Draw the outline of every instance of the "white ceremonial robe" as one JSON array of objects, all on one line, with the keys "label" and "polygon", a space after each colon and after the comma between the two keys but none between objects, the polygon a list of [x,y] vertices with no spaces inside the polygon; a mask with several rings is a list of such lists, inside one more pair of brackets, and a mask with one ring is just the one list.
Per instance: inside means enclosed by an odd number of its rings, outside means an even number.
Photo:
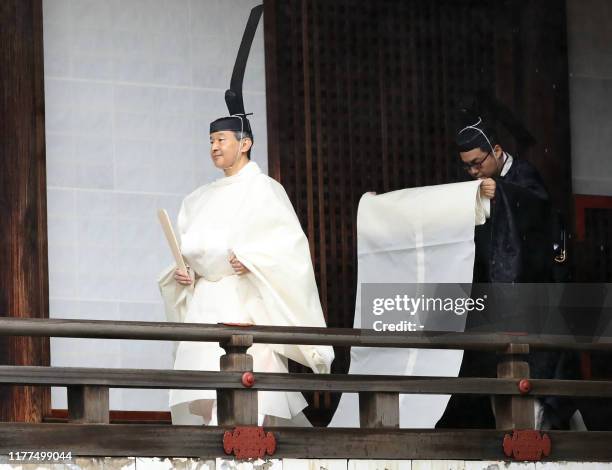
[{"label": "white ceremonial robe", "polygon": [[[325,323],[317,290],[308,243],[297,217],[283,187],[277,182],[261,172],[256,163],[250,162],[235,175],[221,178],[210,184],[201,187],[185,198],[178,215],[178,228],[183,256],[196,274],[195,288],[179,286],[173,279],[174,266],[161,275],[160,283],[169,321],[206,324],[225,323],[252,323],[258,325],[325,327]],[[287,357],[320,373],[329,373],[334,351],[330,346],[307,346],[255,344],[247,351],[252,355],[255,372],[287,372]],[[218,343],[185,342],[177,344],[174,367],[178,370],[220,370],[219,357],[225,353]],[[260,423],[264,415],[287,419],[295,418],[307,404],[300,392],[258,392]],[[216,392],[212,390],[170,390],[170,406],[182,405],[200,400],[216,400]],[[251,272],[240,276],[235,274],[228,260],[231,251]],[[216,424],[215,412],[206,424]]]},{"label": "white ceremonial robe", "polygon": [[[489,200],[480,197],[479,180],[470,182],[406,189],[379,195],[365,194],[360,200],[357,218],[358,278],[354,327],[361,328],[361,283],[406,283],[413,284],[454,283],[471,284],[475,251],[474,242],[474,226],[484,223],[489,213]],[[353,347],[349,374],[411,375],[418,376],[457,376],[460,368],[463,352],[455,350]],[[450,395],[414,395],[400,394],[400,428],[432,428],[442,415]],[[354,393],[344,393],[329,427],[359,427],[359,414],[358,395]],[[466,316],[447,315],[435,317],[419,311],[417,318],[428,331],[464,331]]]}]

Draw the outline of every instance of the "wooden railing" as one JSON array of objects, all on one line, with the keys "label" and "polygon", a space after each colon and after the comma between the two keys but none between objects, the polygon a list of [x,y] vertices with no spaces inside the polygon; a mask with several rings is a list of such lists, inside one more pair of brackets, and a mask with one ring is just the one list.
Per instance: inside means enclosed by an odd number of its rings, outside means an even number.
[{"label": "wooden railing", "polygon": [[[221,371],[195,371],[10,366],[0,366],[0,384],[44,386],[67,386],[69,423],[0,423],[0,454],[31,449],[63,451],[85,456],[133,456],[224,457],[224,436],[236,426],[257,426],[257,394],[259,390],[355,392],[359,394],[360,428],[269,428],[277,444],[273,457],[314,458],[460,459],[509,459],[508,449],[526,436],[508,433],[534,428],[534,400],[536,396],[612,397],[612,382],[530,379],[526,357],[531,351],[554,350],[592,351],[612,351],[612,340],[604,338],[597,342],[562,336],[422,332],[378,335],[352,329],[217,325],[75,320],[1,318],[0,335],[219,342],[226,352],[221,358]],[[363,375],[271,373],[253,372],[252,357],[245,352],[254,343],[482,350],[499,353],[498,378],[463,378]],[[109,424],[109,388],[194,389],[215,389],[218,397],[218,426],[185,426]],[[423,430],[399,429],[399,393],[406,394],[469,394],[494,396],[497,430]],[[549,460],[612,461],[612,432],[551,431],[546,433],[552,444],[552,452],[539,452]],[[527,448],[537,447],[543,436],[532,433]]]}]

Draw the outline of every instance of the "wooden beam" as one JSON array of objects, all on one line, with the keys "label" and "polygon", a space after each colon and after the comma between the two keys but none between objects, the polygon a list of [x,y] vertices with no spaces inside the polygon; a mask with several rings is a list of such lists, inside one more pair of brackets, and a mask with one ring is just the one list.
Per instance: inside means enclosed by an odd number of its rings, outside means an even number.
[{"label": "wooden beam", "polygon": [[[255,381],[251,390],[284,391],[297,391],[376,392],[427,394],[453,394],[488,395],[492,394],[519,395],[519,380],[511,378],[465,378],[329,374],[289,374],[254,372]],[[243,389],[242,372],[186,371],[164,370],[74,368],[0,366],[0,384],[61,386],[82,385],[95,385],[116,388],[182,389]],[[559,396],[612,397],[612,381],[584,381],[531,379],[531,396],[555,395]]]},{"label": "wooden beam", "polygon": [[363,428],[399,428],[399,393],[373,392],[361,392],[359,395],[359,404],[360,426]]},{"label": "wooden beam", "polygon": [[109,387],[101,386],[72,386],[68,388],[68,415],[69,421],[76,423],[94,423],[109,424]]},{"label": "wooden beam", "polygon": [[[243,425],[258,425],[258,398],[257,391],[248,388],[240,387],[240,389],[227,389],[223,388],[217,389],[217,416],[219,424],[228,426]],[[251,335],[235,335],[227,341],[220,343],[227,353],[220,358],[220,370],[226,372],[238,372],[241,378],[245,372],[253,372],[253,357],[245,352],[254,343]]]},{"label": "wooden beam", "polygon": [[[496,429],[535,429],[534,407],[535,399],[532,395],[526,396],[506,396],[494,396],[496,425]],[[497,371],[498,378],[510,378],[528,381],[526,382],[531,388],[529,365],[526,361],[530,346],[526,345],[515,344],[509,346],[504,357],[498,362]]]},{"label": "wooden beam", "polygon": [[279,326],[239,326],[216,324],[148,322],[93,320],[14,318],[0,317],[0,336],[33,336],[153,340],[182,341],[205,341],[218,342],[227,340],[234,335],[252,335],[254,343],[277,344],[309,344],[341,346],[431,348],[436,349],[462,349],[488,351],[505,351],[508,345],[514,343],[528,344],[532,351],[554,350],[593,351],[612,352],[612,338],[602,337],[595,342],[592,337],[561,335],[535,335],[504,333],[479,333],[425,332],[372,334],[364,330],[348,328],[285,327]]},{"label": "wooden beam", "polygon": [[[275,436],[278,444],[274,458],[424,459],[463,460],[506,460],[502,448],[502,442],[506,433],[498,430],[439,430],[332,428],[281,428],[267,427]],[[225,456],[222,443],[224,432],[233,428],[227,427],[153,425],[108,425],[0,423],[0,454],[6,455],[11,451],[29,450],[33,449],[71,452],[77,456],[109,456],[192,457],[212,458]],[[612,461],[612,432],[552,432],[547,432],[553,444],[553,450],[548,460],[590,461]]]},{"label": "wooden beam", "polygon": [[[122,410],[110,410],[109,413],[110,417],[109,421],[113,424],[172,424],[171,419],[171,413],[163,411],[144,411]],[[49,415],[44,417],[44,422],[51,423],[66,423],[68,420],[68,409],[52,409]]]}]

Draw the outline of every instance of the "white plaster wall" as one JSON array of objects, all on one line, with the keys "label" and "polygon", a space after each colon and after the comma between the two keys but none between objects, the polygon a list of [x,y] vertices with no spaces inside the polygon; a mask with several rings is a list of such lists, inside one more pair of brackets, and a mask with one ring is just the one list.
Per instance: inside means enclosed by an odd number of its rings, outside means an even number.
[{"label": "white plaster wall", "polygon": [[567,0],[569,63],[571,143],[573,184],[574,193],[581,194],[612,196],[612,27],[612,2],[608,0]]},{"label": "white plaster wall", "polygon": [[[108,457],[76,458],[66,465],[59,464],[35,465],[31,467],[40,470],[57,470],[67,468],[74,470],[114,469],[129,470],[168,470],[172,469],[187,470],[378,470],[612,470],[612,464],[607,462],[541,462],[477,461],[421,460],[376,460],[314,459],[278,459],[247,461],[239,461],[219,458],[211,460],[178,458]],[[20,470],[24,468],[30,468],[30,465],[15,464],[9,460],[8,456],[0,456],[0,468]]]},{"label": "white plaster wall", "polygon": [[[208,123],[227,113],[223,98],[250,9],[262,1],[254,0],[43,0],[49,253],[50,317],[116,320],[165,321],[156,283],[158,273],[172,261],[156,217],[157,208],[166,208],[175,220],[181,199],[195,188],[220,176],[208,158]],[[51,365],[141,368],[172,368],[172,345],[166,342],[53,339],[51,343]],[[248,63],[244,83],[245,105],[252,118],[255,141],[252,157],[267,172],[263,19],[259,26]],[[111,390],[111,409],[144,410],[167,410],[167,391]],[[65,389],[53,389],[52,407],[66,408]]]}]

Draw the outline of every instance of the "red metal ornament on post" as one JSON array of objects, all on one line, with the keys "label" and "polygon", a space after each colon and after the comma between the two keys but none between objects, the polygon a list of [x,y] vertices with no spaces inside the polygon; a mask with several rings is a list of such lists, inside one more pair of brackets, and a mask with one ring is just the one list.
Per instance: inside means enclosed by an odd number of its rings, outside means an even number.
[{"label": "red metal ornament on post", "polygon": [[512,435],[506,434],[503,440],[503,448],[505,455],[519,461],[539,461],[544,457],[548,457],[551,452],[551,440],[547,434],[542,434],[536,430],[514,430]]},{"label": "red metal ornament on post", "polygon": [[255,382],[255,378],[253,373],[249,371],[245,372],[244,372],[241,378],[241,382],[243,386],[249,388],[253,386]]},{"label": "red metal ornament on post", "polygon": [[261,459],[266,454],[271,456],[275,453],[276,447],[276,440],[274,436],[271,432],[265,432],[262,426],[238,426],[232,431],[225,431],[223,438],[223,444],[224,452],[229,455],[233,453],[237,459]]},{"label": "red metal ornament on post", "polygon": [[532,386],[531,387],[531,382],[527,379],[521,379],[518,385],[519,390],[522,395],[528,394],[531,390]]}]

